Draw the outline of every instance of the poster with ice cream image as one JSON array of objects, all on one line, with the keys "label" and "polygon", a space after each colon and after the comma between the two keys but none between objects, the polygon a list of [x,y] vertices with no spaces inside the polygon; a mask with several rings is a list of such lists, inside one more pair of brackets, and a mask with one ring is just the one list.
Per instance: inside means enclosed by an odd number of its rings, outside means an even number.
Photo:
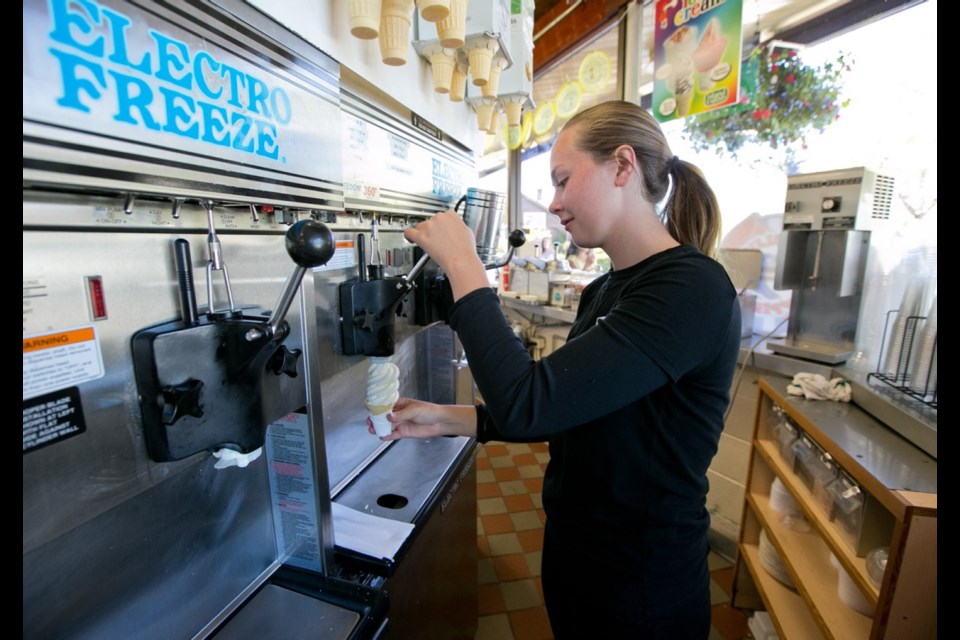
[{"label": "poster with ice cream image", "polygon": [[655,13],[654,88],[652,99],[652,112],[661,123],[737,103],[739,86],[742,23],[742,0],[657,0]]}]

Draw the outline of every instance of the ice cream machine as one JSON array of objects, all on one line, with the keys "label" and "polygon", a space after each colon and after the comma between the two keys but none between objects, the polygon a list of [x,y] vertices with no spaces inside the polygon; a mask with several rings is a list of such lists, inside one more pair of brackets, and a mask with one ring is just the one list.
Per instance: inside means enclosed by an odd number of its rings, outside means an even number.
[{"label": "ice cream machine", "polygon": [[[345,87],[340,64],[246,2],[232,1],[23,0],[23,637],[102,638],[134,635],[144,639],[276,637],[278,629],[320,629],[330,638],[441,637],[436,628],[470,637],[476,624],[475,440],[463,437],[386,443],[367,433],[363,390],[370,357],[343,347],[340,286],[356,277],[375,220],[383,263],[374,278],[396,281],[408,276],[420,257],[402,238],[402,228],[453,204],[474,170],[469,155],[443,140],[427,139],[358,80]],[[460,352],[454,335],[414,286],[392,314],[392,360],[401,372],[399,393],[440,403],[457,400]],[[361,549],[350,527],[370,520],[407,534],[388,551]],[[391,148],[390,164],[372,170],[381,181],[375,196],[357,186],[382,150]],[[435,168],[451,179],[448,193],[434,194]]]},{"label": "ice cream machine", "polygon": [[861,167],[789,176],[783,222],[777,257],[775,288],[793,291],[785,340],[768,342],[768,347],[776,352],[829,364],[846,362],[854,350],[872,232],[888,224],[894,184],[894,179]]}]

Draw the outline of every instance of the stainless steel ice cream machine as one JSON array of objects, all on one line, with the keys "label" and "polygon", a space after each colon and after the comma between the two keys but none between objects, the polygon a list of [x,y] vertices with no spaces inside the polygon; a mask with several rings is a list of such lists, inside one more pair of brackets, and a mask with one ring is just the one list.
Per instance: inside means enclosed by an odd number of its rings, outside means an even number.
[{"label": "stainless steel ice cream machine", "polygon": [[[453,205],[476,171],[469,153],[411,127],[409,119],[385,109],[365,86],[342,83],[338,64],[244,2],[23,1],[23,625],[25,638],[471,637],[477,622],[474,440],[463,437],[384,443],[367,432],[363,392],[370,355],[389,357],[401,369],[401,394],[437,402],[471,402],[472,386],[454,334],[443,321],[442,273],[401,235],[406,226]],[[407,151],[402,176],[384,172],[375,198],[343,176],[344,154],[377,151],[377,136],[388,136]],[[440,165],[449,191],[438,192],[429,172]],[[354,295],[372,285],[380,294]]]},{"label": "stainless steel ice cream machine", "polygon": [[830,364],[844,363],[854,352],[864,283],[871,242],[871,233],[889,224],[894,179],[859,166],[855,168],[795,175],[788,178],[783,227],[777,254],[775,288],[793,291],[785,340],[768,342],[769,349],[777,352]]}]

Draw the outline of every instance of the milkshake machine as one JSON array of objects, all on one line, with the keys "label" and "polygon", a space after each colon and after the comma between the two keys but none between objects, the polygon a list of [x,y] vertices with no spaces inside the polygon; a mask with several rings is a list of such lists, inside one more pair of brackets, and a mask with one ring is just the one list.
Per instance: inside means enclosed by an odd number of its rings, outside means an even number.
[{"label": "milkshake machine", "polygon": [[894,180],[861,167],[789,176],[783,222],[777,257],[775,289],[793,291],[785,340],[768,342],[768,348],[775,352],[828,364],[841,364],[854,353],[871,233],[889,222]]}]

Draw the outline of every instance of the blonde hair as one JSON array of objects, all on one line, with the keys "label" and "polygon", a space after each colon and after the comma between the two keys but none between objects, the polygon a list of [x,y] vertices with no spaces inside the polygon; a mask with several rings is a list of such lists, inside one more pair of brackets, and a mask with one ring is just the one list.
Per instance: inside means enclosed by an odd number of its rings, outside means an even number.
[{"label": "blonde hair", "polygon": [[604,162],[613,157],[617,148],[625,144],[632,147],[639,165],[638,172],[642,177],[642,195],[652,206],[661,202],[667,194],[672,176],[673,189],[662,214],[664,223],[672,237],[681,243],[694,245],[707,255],[714,255],[720,236],[720,213],[715,194],[697,167],[676,157],[672,152],[659,124],[646,110],[631,102],[615,100],[602,103],[575,114],[565,125],[565,129],[578,128],[575,145],[581,150],[589,154],[598,162]]}]

